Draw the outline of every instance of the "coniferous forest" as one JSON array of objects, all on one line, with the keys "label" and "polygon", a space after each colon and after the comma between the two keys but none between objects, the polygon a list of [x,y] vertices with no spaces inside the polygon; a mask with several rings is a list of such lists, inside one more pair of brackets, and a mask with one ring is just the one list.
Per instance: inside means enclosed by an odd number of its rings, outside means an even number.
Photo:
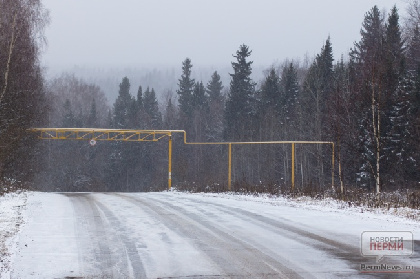
[{"label": "coniferous forest", "polygon": [[[317,55],[306,64],[290,59],[266,69],[263,80],[252,80],[253,67],[252,46],[243,44],[233,51],[229,84],[223,84],[217,70],[206,80],[193,80],[194,60],[180,58],[181,75],[176,89],[161,102],[164,92],[157,92],[146,84],[133,89],[127,77],[121,77],[117,100],[107,100],[100,87],[67,73],[51,80],[43,79],[38,56],[43,43],[39,38],[48,22],[48,13],[41,9],[39,1],[1,0],[0,5],[1,12],[0,39],[0,134],[2,145],[0,153],[0,171],[4,187],[18,184],[26,188],[47,191],[154,191],[167,189],[168,168],[167,139],[156,142],[114,142],[99,141],[94,147],[83,141],[41,141],[25,130],[31,127],[99,128],[156,130],[161,129],[186,130],[188,142],[309,141],[330,141],[335,143],[334,189],[331,185],[331,146],[319,144],[297,144],[295,152],[295,185],[297,190],[322,192],[333,189],[338,193],[357,191],[375,193],[391,191],[420,191],[420,1],[413,0],[409,3],[407,20],[400,20],[397,7],[383,13],[375,6],[365,14],[360,31],[361,39],[352,45],[349,53],[333,58],[334,38],[326,38]],[[267,192],[275,194],[291,190],[292,149],[290,144],[265,144],[261,145],[234,145],[232,152],[232,186],[234,191]],[[173,186],[179,189],[195,191],[227,191],[228,145],[185,145],[180,134],[173,137]]]}]

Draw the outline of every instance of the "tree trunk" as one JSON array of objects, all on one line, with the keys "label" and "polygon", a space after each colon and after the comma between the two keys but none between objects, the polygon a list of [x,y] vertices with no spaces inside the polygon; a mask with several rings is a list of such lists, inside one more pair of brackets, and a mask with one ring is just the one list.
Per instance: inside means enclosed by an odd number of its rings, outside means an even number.
[{"label": "tree trunk", "polygon": [[11,38],[9,46],[8,56],[5,73],[4,76],[4,84],[0,97],[0,103],[1,103],[4,97],[7,90],[8,84],[8,78],[9,76],[11,59],[16,41],[17,40],[16,29],[17,12],[15,12],[13,20]]},{"label": "tree trunk", "polygon": [[375,146],[376,166],[376,173],[374,173],[375,177],[376,191],[376,193],[380,193],[380,113],[379,98],[379,94],[377,99],[376,97],[375,99],[375,88],[372,88],[372,118],[373,134],[375,142]]}]

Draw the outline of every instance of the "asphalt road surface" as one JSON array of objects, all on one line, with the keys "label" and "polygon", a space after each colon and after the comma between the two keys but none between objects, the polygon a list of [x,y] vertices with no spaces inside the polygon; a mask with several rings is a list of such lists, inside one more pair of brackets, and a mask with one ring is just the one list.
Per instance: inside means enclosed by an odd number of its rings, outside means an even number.
[{"label": "asphalt road surface", "polygon": [[195,195],[168,193],[37,193],[28,200],[28,221],[20,234],[11,278],[223,278],[420,278],[419,271],[420,266],[417,240],[414,254],[410,257],[396,257],[384,260],[387,265],[414,266],[414,273],[361,273],[361,264],[376,264],[375,259],[362,257],[360,251],[360,227],[366,230],[394,230],[407,228],[381,220],[361,219],[355,216],[282,206]]}]

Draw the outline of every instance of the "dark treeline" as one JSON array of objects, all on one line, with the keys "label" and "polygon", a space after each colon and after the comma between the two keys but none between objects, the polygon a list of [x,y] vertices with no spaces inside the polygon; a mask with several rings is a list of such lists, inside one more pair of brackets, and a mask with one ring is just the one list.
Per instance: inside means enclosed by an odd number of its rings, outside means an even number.
[{"label": "dark treeline", "polygon": [[35,161],[40,151],[35,145],[37,141],[32,135],[28,134],[26,130],[31,127],[40,125],[45,119],[46,103],[43,78],[39,58],[40,49],[42,48],[44,39],[43,30],[49,19],[48,13],[44,10],[40,0],[0,0],[0,143],[0,193],[17,185],[28,187],[28,182],[33,179],[33,174],[39,170],[39,166]]},{"label": "dark treeline", "polygon": [[[37,122],[35,116],[25,125],[57,127],[91,127],[125,129],[169,129],[186,130],[188,142],[306,141],[331,141],[335,143],[335,189],[340,192],[352,188],[376,192],[400,189],[418,189],[420,180],[420,39],[419,22],[420,6],[417,0],[409,3],[409,17],[402,28],[396,6],[384,15],[376,6],[366,13],[361,30],[361,40],[354,43],[347,59],[333,57],[333,46],[331,37],[326,39],[319,52],[306,67],[295,61],[288,61],[266,70],[264,80],[252,81],[252,51],[248,45],[241,45],[233,56],[230,84],[223,84],[217,70],[205,81],[192,79],[193,63],[188,57],[182,63],[182,71],[176,92],[158,92],[148,87],[131,88],[130,81],[126,76],[120,81],[118,97],[110,108],[100,87],[67,74],[52,80],[41,90],[44,101],[34,103],[48,107],[47,119]],[[38,151],[36,163],[29,165],[35,177],[32,184],[41,190],[82,191],[146,191],[166,189],[168,176],[167,139],[156,142],[99,142],[93,147],[86,142],[66,141],[40,141],[35,149],[32,143],[23,145]],[[234,190],[250,190],[274,192],[291,187],[292,153],[291,144],[267,144],[263,145],[233,145],[232,176]],[[227,189],[228,149],[226,145],[184,145],[182,135],[174,135],[173,162],[173,185],[181,189],[217,191]],[[297,144],[296,149],[295,172],[297,188],[313,187],[319,189],[331,189],[331,145]],[[159,104],[156,93],[166,94],[166,102]],[[0,170],[6,172],[7,165],[3,159]],[[18,177],[9,172],[3,177]]]}]

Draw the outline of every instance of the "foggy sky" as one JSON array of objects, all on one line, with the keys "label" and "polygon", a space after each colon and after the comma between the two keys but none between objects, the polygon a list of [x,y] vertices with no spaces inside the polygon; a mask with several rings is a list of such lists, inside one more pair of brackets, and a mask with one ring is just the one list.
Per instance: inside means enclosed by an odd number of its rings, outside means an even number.
[{"label": "foggy sky", "polygon": [[287,59],[301,58],[306,54],[313,56],[319,52],[326,39],[330,35],[336,61],[343,54],[347,54],[354,42],[360,39],[360,29],[365,13],[377,4],[381,11],[386,7],[387,14],[395,3],[400,12],[400,19],[404,16],[407,4],[404,0],[287,0],[126,0],[43,0],[45,7],[50,10],[51,23],[46,32],[48,45],[43,56],[43,64],[49,68],[81,66],[133,66],[180,65],[186,57],[190,57],[194,65],[230,65],[232,57],[241,44],[246,43],[253,52],[251,58],[256,65],[269,65]]}]

